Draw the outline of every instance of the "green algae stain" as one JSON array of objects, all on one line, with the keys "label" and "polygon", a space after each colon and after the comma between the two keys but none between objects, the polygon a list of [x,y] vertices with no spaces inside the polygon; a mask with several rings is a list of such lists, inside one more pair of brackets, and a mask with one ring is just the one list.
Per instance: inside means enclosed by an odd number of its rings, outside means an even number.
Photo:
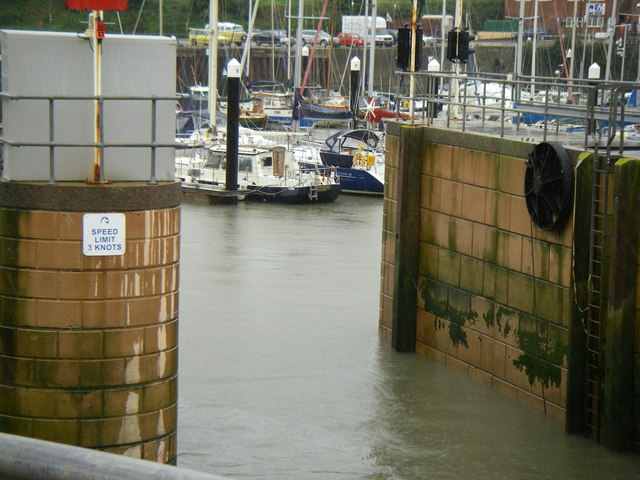
[{"label": "green algae stain", "polygon": [[495,323],[495,303],[491,303],[490,307],[489,308],[485,314],[483,314],[483,318],[487,327],[492,327]]},{"label": "green algae stain", "polygon": [[429,311],[439,317],[448,318],[448,302],[447,287],[430,280],[424,280],[422,287],[422,296],[425,306],[425,310]]},{"label": "green algae stain", "polygon": [[475,324],[478,314],[473,309],[465,310],[459,309],[454,307],[450,304],[446,292],[448,287],[425,280],[422,287],[422,294],[426,310],[437,316],[434,322],[436,330],[445,329],[446,323],[443,319],[448,319],[449,336],[452,342],[456,346],[463,345],[468,348],[467,336],[462,327],[466,324]]},{"label": "green algae stain", "polygon": [[534,330],[518,329],[516,333],[518,341],[518,346],[525,352],[517,358],[513,360],[513,365],[526,374],[530,385],[534,385],[537,380],[546,388],[552,385],[556,387],[560,385],[561,379],[561,374],[560,365],[564,356],[567,354],[567,346],[559,340],[551,340],[547,335],[547,327],[542,323]]},{"label": "green algae stain", "polygon": [[457,347],[461,344],[468,348],[467,336],[466,334],[460,325],[450,321],[449,326],[449,335],[451,339],[453,344]]},{"label": "green algae stain", "polygon": [[469,348],[466,332],[462,328],[467,322],[472,325],[475,324],[477,317],[477,312],[471,310],[464,312],[450,307],[449,328],[449,335],[452,342],[456,347],[462,344],[467,348]]},{"label": "green algae stain", "polygon": [[455,221],[452,220],[454,219],[450,219],[448,233],[448,245],[449,249],[456,251],[458,251],[457,244],[457,227]]},{"label": "green algae stain", "polygon": [[503,336],[503,338],[507,338],[509,334],[512,329],[511,322],[508,320],[513,317],[516,313],[515,311],[505,307],[500,306],[496,315],[496,322],[498,326],[498,330]]}]

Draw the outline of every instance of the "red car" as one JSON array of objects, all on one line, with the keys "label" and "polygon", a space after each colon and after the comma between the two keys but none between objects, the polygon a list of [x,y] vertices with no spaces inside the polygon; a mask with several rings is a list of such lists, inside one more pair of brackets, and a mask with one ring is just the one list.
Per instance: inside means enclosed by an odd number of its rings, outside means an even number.
[{"label": "red car", "polygon": [[357,34],[353,33],[339,33],[336,38],[334,36],[333,42],[335,47],[344,46],[364,46],[365,41],[364,38]]}]

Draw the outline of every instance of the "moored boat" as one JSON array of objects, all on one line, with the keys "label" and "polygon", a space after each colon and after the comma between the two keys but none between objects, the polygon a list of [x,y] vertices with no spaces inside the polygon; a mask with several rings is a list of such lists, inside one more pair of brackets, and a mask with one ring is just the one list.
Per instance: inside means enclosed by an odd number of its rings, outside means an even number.
[{"label": "moored boat", "polygon": [[[238,187],[246,200],[254,200],[287,203],[303,203],[330,202],[338,198],[342,190],[336,175],[330,175],[325,171],[299,168],[293,160],[292,152],[283,146],[267,144],[267,142],[257,142],[252,145],[240,145],[238,152]],[[225,185],[226,179],[227,153],[225,142],[217,142],[210,146],[178,152],[176,158],[176,175],[189,185],[206,185],[222,189]]]},{"label": "moored boat", "polygon": [[343,129],[325,139],[325,148],[320,148],[309,146],[296,149],[299,164],[305,169],[319,169],[326,172],[333,171],[338,176],[343,192],[374,195],[382,195],[384,191],[384,156],[377,150],[380,139],[376,133],[365,129]]}]

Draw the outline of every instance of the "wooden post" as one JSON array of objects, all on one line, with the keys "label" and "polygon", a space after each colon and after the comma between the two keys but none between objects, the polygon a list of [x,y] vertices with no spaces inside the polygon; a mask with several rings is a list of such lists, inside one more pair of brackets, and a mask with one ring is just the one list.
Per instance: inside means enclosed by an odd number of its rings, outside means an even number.
[{"label": "wooden post", "polygon": [[397,232],[394,281],[393,308],[392,346],[398,352],[415,352],[416,332],[417,294],[419,247],[420,208],[422,152],[422,135],[424,128],[420,126],[404,126],[400,128],[398,168],[397,203]]},{"label": "wooden post", "polygon": [[602,443],[609,447],[618,450],[630,450],[633,446],[634,420],[633,408],[634,398],[634,331],[636,292],[638,226],[637,215],[640,205],[638,190],[640,183],[640,161],[632,159],[624,159],[617,162],[614,167],[615,182],[614,193],[614,224],[609,285],[609,299],[607,311],[604,398],[604,419],[602,429]]},{"label": "wooden post", "polygon": [[574,220],[573,270],[571,291],[572,299],[571,321],[569,331],[568,375],[567,384],[566,417],[565,429],[569,433],[585,432],[585,395],[586,337],[584,327],[586,312],[589,271],[589,240],[592,197],[593,169],[594,164],[593,153],[580,155],[575,171],[576,177]]},{"label": "wooden post", "polygon": [[227,156],[226,176],[225,180],[226,190],[235,191],[238,189],[238,169],[239,139],[239,105],[240,83],[241,68],[240,64],[237,60],[232,59],[227,66],[228,78],[228,95],[227,118]]}]

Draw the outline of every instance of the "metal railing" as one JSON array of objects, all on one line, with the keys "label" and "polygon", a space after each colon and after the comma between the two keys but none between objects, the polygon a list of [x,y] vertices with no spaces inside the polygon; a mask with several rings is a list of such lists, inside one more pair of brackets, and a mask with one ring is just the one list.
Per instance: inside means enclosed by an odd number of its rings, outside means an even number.
[{"label": "metal railing", "polygon": [[[0,92],[0,97],[14,101],[29,100],[44,101],[48,102],[48,141],[44,142],[24,141],[17,141],[4,137],[4,130],[0,138],[0,145],[5,144],[15,147],[40,147],[49,149],[49,183],[56,183],[55,153],[57,148],[68,147],[81,147],[98,149],[100,161],[98,176],[94,181],[104,183],[104,151],[108,148],[150,148],[150,165],[149,184],[156,184],[156,154],[158,148],[174,148],[178,146],[175,142],[169,143],[157,143],[157,102],[164,101],[176,102],[182,97],[178,96],[163,97],[159,96],[95,96],[29,95],[25,96],[15,95],[5,92]],[[151,125],[149,142],[104,142],[105,129],[104,121],[98,122],[99,128],[99,141],[89,142],[64,142],[56,141],[55,116],[55,103],[63,101],[92,101],[97,103],[99,119],[104,119],[104,104],[108,101],[149,101],[151,105]],[[5,111],[4,125],[8,124]]]},{"label": "metal railing", "polygon": [[176,467],[104,452],[3,433],[0,433],[0,478],[16,480],[84,480],[88,479],[103,480],[231,480],[227,477],[217,476]]},{"label": "metal railing", "polygon": [[[640,84],[625,82],[607,82],[523,76],[517,81],[508,75],[482,74],[455,75],[447,72],[421,72],[413,74],[423,76],[423,89],[413,98],[415,114],[428,124],[442,124],[449,128],[454,126],[464,131],[478,131],[495,133],[501,136],[523,133],[526,127],[528,134],[533,128],[545,142],[548,136],[564,136],[569,142],[585,148],[593,148],[594,144],[615,146],[620,154],[639,145],[629,144],[624,140],[634,139],[640,141],[640,107],[628,105],[630,97],[640,88]],[[400,102],[405,104],[413,100],[406,95],[400,97]]]}]

